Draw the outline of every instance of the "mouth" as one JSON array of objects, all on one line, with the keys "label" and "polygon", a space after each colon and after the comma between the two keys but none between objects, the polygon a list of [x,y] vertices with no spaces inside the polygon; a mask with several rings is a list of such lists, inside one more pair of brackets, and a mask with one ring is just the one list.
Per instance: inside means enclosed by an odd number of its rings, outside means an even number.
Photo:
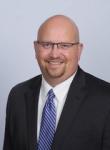
[{"label": "mouth", "polygon": [[57,65],[58,63],[58,65],[64,62],[62,61],[64,60],[58,59],[54,59],[52,60],[48,60],[46,61],[50,64],[52,64],[55,65],[53,64]]},{"label": "mouth", "polygon": [[59,65],[63,63],[63,61],[59,60],[51,60],[47,61],[49,63],[47,64],[55,65]]},{"label": "mouth", "polygon": [[64,62],[52,61],[48,61],[49,64],[55,65],[59,65],[63,63]]}]

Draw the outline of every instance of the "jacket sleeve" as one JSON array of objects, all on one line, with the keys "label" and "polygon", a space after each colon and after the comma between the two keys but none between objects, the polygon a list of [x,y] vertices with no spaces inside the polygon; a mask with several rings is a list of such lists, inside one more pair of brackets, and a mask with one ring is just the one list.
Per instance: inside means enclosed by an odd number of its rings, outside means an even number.
[{"label": "jacket sleeve", "polygon": [[12,121],[13,115],[12,117],[12,112],[13,106],[12,108],[13,103],[12,105],[13,99],[14,94],[13,96],[14,92],[13,94],[13,90],[12,90],[9,95],[7,103],[6,114],[5,130],[4,140],[3,149],[4,150],[13,150],[12,143],[13,142],[12,139],[12,132],[13,126]]},{"label": "jacket sleeve", "polygon": [[103,133],[103,134],[102,144],[103,142],[102,146],[103,144],[102,148],[103,146],[102,150],[110,150],[110,112],[109,112],[107,117],[106,120]]}]

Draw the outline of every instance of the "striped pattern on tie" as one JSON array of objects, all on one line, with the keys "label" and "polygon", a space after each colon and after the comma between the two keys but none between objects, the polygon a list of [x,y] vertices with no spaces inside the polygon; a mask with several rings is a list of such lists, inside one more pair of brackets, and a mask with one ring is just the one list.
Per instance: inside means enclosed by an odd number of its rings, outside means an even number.
[{"label": "striped pattern on tie", "polygon": [[50,90],[49,91],[47,97],[46,103],[43,110],[41,124],[39,139],[38,144],[38,150],[51,150],[51,146],[53,141],[55,131],[56,121],[56,111],[54,101],[55,96],[52,89]]}]

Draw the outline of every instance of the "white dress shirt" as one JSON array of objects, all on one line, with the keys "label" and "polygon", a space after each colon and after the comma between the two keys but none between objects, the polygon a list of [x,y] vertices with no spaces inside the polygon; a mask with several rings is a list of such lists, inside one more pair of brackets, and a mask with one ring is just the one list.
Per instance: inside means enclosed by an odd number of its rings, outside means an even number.
[{"label": "white dress shirt", "polygon": [[41,124],[42,112],[47,98],[47,94],[50,89],[53,89],[53,91],[55,95],[55,99],[54,103],[55,101],[56,113],[56,127],[57,127],[59,119],[60,119],[60,116],[65,102],[69,88],[72,81],[75,75],[74,73],[72,76],[63,82],[54,87],[50,86],[42,76],[42,80],[40,92],[38,104],[38,113],[37,128],[37,139],[39,139],[40,126]]}]

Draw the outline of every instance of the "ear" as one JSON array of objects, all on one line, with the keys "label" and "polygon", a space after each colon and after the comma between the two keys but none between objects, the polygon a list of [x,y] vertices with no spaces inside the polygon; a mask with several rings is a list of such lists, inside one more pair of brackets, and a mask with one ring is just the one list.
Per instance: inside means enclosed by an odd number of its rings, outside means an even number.
[{"label": "ear", "polygon": [[78,60],[80,60],[80,57],[82,53],[83,48],[83,44],[81,43],[79,43],[78,48]]},{"label": "ear", "polygon": [[37,42],[35,41],[33,42],[34,46],[35,51],[37,47]]},{"label": "ear", "polygon": [[35,40],[34,43],[34,47],[35,53],[35,57],[37,57],[37,44]]}]

